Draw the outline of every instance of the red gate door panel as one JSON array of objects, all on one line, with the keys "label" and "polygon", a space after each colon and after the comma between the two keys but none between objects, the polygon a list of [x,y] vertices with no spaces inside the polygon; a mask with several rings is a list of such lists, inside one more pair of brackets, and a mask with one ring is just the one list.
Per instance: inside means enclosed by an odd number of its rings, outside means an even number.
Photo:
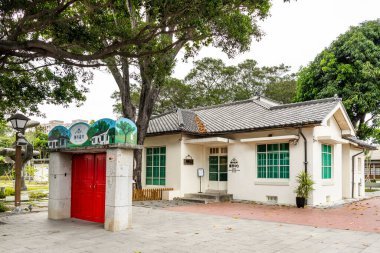
[{"label": "red gate door panel", "polygon": [[93,208],[94,214],[94,221],[104,223],[105,211],[105,203],[106,181],[106,154],[97,154],[95,157],[95,163],[94,186],[94,210]]},{"label": "red gate door panel", "polygon": [[72,161],[72,190],[71,217],[91,221],[104,223],[105,199],[105,173],[106,169],[105,158],[105,154],[83,154],[79,155],[74,155]]}]

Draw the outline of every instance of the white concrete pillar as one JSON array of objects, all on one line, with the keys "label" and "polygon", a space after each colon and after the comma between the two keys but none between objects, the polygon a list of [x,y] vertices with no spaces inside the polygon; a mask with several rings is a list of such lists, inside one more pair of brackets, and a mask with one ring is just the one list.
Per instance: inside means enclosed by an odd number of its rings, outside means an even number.
[{"label": "white concrete pillar", "polygon": [[116,148],[116,149],[107,149],[106,176],[106,195],[105,218],[104,229],[111,231],[118,231],[126,229],[131,226],[132,214],[132,182],[133,160],[133,149],[122,149]]},{"label": "white concrete pillar", "polygon": [[72,171],[71,166],[71,154],[57,152],[53,152],[50,154],[49,165],[49,193],[48,214],[48,218],[56,220],[63,219],[71,217],[71,178],[72,180],[71,171]]}]

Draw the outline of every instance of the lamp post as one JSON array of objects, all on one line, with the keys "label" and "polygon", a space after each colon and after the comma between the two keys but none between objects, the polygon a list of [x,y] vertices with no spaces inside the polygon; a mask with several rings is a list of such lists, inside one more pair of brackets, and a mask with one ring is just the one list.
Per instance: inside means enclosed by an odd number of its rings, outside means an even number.
[{"label": "lamp post", "polygon": [[6,121],[10,121],[14,130],[16,130],[16,139],[15,162],[15,211],[20,211],[21,199],[21,176],[22,162],[21,149],[22,145],[24,145],[28,144],[28,143],[23,134],[24,134],[25,128],[27,123],[30,119],[27,117],[21,114],[18,113],[13,115]]}]

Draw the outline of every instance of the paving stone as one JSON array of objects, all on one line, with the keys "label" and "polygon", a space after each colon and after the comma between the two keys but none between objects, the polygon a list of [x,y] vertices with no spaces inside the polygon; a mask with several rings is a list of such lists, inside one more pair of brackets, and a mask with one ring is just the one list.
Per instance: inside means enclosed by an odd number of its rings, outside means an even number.
[{"label": "paving stone", "polygon": [[108,253],[117,252],[133,253],[137,252],[148,253],[153,252],[158,253],[163,252],[167,253],[198,252],[207,253],[218,252],[305,252],[306,248],[308,253],[317,252],[360,252],[369,253],[380,252],[380,233],[375,233],[350,231],[334,229],[316,228],[308,226],[286,224],[244,219],[234,219],[230,217],[171,211],[160,208],[148,208],[134,206],[133,211],[133,228],[121,232],[113,233],[104,230],[101,224],[71,219],[56,221],[48,220],[45,212],[0,217],[0,221],[7,223],[0,226],[0,252],[51,252],[55,253],[64,252],[104,252]]}]

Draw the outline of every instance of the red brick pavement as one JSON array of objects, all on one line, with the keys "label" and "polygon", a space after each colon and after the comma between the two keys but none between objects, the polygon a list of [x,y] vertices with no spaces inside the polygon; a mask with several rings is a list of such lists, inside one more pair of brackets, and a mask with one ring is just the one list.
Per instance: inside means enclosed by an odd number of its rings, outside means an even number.
[{"label": "red brick pavement", "polygon": [[311,208],[300,209],[293,207],[261,205],[257,204],[235,203],[215,203],[204,205],[188,205],[168,208],[167,210],[208,214],[215,215],[227,216],[238,219],[249,219],[276,222],[294,224],[307,225],[317,227],[332,228],[372,232],[380,233],[380,197],[378,197],[353,203],[338,207],[325,209]]}]

